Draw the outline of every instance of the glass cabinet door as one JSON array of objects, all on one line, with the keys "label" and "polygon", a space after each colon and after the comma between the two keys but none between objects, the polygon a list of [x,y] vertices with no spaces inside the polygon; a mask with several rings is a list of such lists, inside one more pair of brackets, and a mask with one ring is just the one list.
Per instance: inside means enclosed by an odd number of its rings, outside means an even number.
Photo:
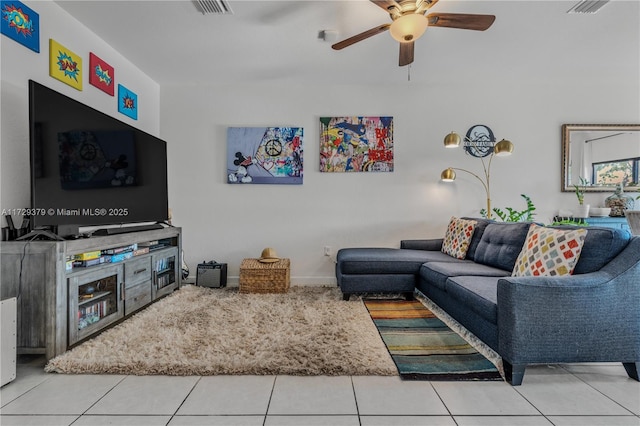
[{"label": "glass cabinet door", "polygon": [[74,274],[68,278],[69,290],[69,344],[73,344],[79,341],[122,317],[124,313],[122,300],[123,270],[122,265],[96,268],[82,273]]},{"label": "glass cabinet door", "polygon": [[152,288],[154,300],[172,292],[178,288],[178,268],[179,264],[178,257],[178,248],[169,248],[154,253],[152,258],[153,276],[153,286]]}]

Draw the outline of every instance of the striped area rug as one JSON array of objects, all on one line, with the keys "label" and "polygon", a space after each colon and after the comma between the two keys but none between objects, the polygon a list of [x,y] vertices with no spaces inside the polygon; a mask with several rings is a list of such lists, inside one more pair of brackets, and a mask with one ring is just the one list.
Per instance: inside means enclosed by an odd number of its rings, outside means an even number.
[{"label": "striped area rug", "polygon": [[389,300],[365,300],[364,302],[403,379],[416,380],[502,380],[497,368],[458,334],[452,330],[419,301]]}]

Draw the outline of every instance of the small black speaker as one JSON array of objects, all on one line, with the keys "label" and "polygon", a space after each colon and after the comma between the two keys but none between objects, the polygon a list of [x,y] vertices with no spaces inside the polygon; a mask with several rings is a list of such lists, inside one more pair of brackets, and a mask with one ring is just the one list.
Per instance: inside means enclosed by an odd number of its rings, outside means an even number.
[{"label": "small black speaker", "polygon": [[198,264],[197,269],[196,282],[196,286],[200,286],[212,288],[219,288],[226,287],[227,273],[227,263],[219,263],[212,261],[202,263]]}]

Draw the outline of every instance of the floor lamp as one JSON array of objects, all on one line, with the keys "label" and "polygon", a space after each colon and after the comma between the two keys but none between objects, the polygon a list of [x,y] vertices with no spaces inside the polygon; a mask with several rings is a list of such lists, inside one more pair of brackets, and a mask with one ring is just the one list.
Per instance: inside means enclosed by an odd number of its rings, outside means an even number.
[{"label": "floor lamp", "polygon": [[[441,180],[445,182],[453,182],[456,177],[456,170],[468,173],[480,181],[486,193],[486,212],[488,220],[492,218],[490,184],[490,173],[492,161],[494,156],[508,156],[513,152],[514,146],[512,142],[504,139],[498,142],[492,141],[490,148],[484,155],[479,155],[471,154],[481,159],[484,173],[484,179],[480,176],[468,170],[460,168],[450,167],[441,172]],[[459,146],[462,138],[455,132],[452,132],[444,138],[444,144],[446,148],[455,148]],[[465,137],[465,141],[466,145],[477,152],[481,152],[486,149],[486,146],[481,150],[477,143],[469,138]],[[486,163],[485,160],[486,156],[490,157]]]}]

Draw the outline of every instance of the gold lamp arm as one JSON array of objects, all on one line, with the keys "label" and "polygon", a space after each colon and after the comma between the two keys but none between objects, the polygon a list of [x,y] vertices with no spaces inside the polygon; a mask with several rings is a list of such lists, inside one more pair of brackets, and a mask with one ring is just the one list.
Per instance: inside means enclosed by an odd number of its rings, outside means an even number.
[{"label": "gold lamp arm", "polygon": [[453,170],[462,171],[471,175],[480,181],[486,191],[488,191],[489,187],[487,185],[480,176],[468,170],[460,168],[450,167],[449,168]]},{"label": "gold lamp arm", "polygon": [[[487,218],[491,220],[491,203],[489,177],[488,169],[485,167],[485,174],[486,182],[478,175],[466,169],[450,167],[451,170],[455,170],[462,171],[469,174],[477,179],[482,185],[485,190],[486,194],[487,208]],[[483,166],[484,168],[484,161]]]},{"label": "gold lamp arm", "polygon": [[[492,160],[495,154],[493,150],[492,150],[487,163],[485,163],[484,157],[480,157],[485,177],[485,182],[478,176],[468,171],[463,170],[474,175],[477,179],[481,181],[485,189],[487,198],[487,218],[491,220],[491,212],[490,179],[490,172]],[[467,137],[464,138],[477,149],[477,143]]]},{"label": "gold lamp arm", "polygon": [[485,168],[484,158],[482,162],[485,173],[486,181],[487,204],[487,218],[491,220],[491,211],[490,188],[490,174],[491,164],[494,156],[494,152],[492,152],[489,158],[487,167]]}]

